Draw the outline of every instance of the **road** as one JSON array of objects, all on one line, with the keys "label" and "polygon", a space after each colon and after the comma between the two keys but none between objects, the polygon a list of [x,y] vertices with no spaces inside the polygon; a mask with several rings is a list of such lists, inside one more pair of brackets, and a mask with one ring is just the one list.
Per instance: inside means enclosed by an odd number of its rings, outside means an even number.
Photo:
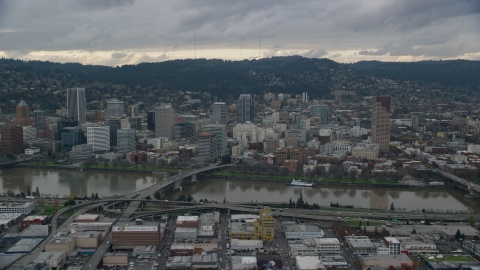
[{"label": "road", "polygon": [[90,205],[82,205],[80,209],[76,211],[73,215],[63,222],[61,226],[57,228],[58,224],[58,218],[64,213],[71,210],[71,208],[64,208],[57,212],[53,217],[51,223],[50,232],[49,236],[42,241],[37,247],[28,254],[22,257],[13,265],[7,269],[18,269],[22,267],[27,265],[37,257],[44,249],[44,245],[56,234],[58,230],[63,228],[74,221],[75,218],[93,208],[104,205],[106,203],[95,203]]},{"label": "road", "polygon": [[[283,269],[290,270],[290,269],[294,269],[295,263],[293,262],[293,258],[290,255],[290,250],[288,244],[288,242],[282,233],[283,231],[282,224],[277,220],[275,220],[275,243],[277,246],[278,251],[283,263]],[[289,254],[287,257],[287,253]]]}]

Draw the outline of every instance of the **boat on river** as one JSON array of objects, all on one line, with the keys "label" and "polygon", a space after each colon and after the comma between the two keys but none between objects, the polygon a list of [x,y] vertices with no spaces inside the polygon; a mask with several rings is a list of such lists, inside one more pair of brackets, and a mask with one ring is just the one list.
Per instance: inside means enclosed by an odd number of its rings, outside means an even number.
[{"label": "boat on river", "polygon": [[314,186],[313,182],[308,182],[300,180],[293,179],[290,183],[287,184],[291,186],[308,187],[312,187]]}]

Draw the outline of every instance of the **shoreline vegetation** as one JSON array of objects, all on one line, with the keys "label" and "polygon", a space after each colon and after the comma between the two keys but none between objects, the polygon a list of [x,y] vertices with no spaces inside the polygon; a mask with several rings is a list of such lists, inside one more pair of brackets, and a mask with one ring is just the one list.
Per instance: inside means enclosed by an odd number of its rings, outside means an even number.
[{"label": "shoreline vegetation", "polygon": [[[318,186],[328,185],[333,186],[339,185],[356,186],[394,187],[413,188],[432,188],[431,186],[414,186],[402,183],[399,181],[391,179],[362,179],[346,177],[347,178],[323,177],[316,176],[314,177],[308,177],[287,175],[248,173],[243,173],[224,170],[214,172],[207,175],[212,178],[235,180],[249,180],[254,181],[281,182],[288,183],[293,179],[311,182]],[[162,168],[146,165],[134,165],[128,166],[123,164],[119,164],[115,166],[110,164],[108,165],[101,163],[94,165],[74,165],[57,163],[50,161],[45,162],[32,162],[24,164],[19,164],[12,167],[33,168],[56,169],[107,172],[124,172],[135,173],[158,174],[176,174],[180,171],[189,171],[185,169],[171,168]],[[449,186],[435,186],[434,188],[446,188]]]}]

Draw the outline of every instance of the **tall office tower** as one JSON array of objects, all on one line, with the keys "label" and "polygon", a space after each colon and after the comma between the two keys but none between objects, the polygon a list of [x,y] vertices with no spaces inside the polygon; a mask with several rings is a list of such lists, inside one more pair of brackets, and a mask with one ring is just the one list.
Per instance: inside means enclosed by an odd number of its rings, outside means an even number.
[{"label": "tall office tower", "polygon": [[254,118],[254,105],[251,94],[241,94],[237,102],[238,123],[246,123],[244,122],[249,121],[253,122]]},{"label": "tall office tower", "polygon": [[150,111],[148,112],[147,113],[147,129],[155,132],[155,111]]},{"label": "tall office tower", "polygon": [[78,121],[79,124],[82,124],[86,122],[86,105],[85,88],[68,88],[67,91],[67,116],[68,118],[75,117]]},{"label": "tall office tower", "polygon": [[303,92],[302,95],[302,101],[305,105],[306,104],[309,102],[309,97],[307,92]]},{"label": "tall office tower", "polygon": [[107,100],[107,106],[105,110],[104,108],[104,119],[107,119],[111,117],[122,117],[124,114],[124,102],[117,99],[110,99],[112,100]]},{"label": "tall office tower", "polygon": [[332,112],[331,108],[327,105],[311,105],[310,108],[310,114],[313,115],[320,115],[321,124],[327,124],[331,122]]},{"label": "tall office tower", "polygon": [[110,150],[110,128],[107,126],[93,126],[91,127],[87,127],[87,144],[92,145],[92,150],[95,152],[102,151],[106,151]]},{"label": "tall office tower", "polygon": [[117,146],[117,133],[120,128],[121,130],[121,122],[122,118],[120,117],[109,117],[105,123],[106,126],[109,126],[110,142],[110,146]]},{"label": "tall office tower", "polygon": [[30,114],[30,110],[28,105],[22,100],[16,107],[16,116],[14,122],[15,125],[22,126],[28,126],[32,125],[33,120],[31,119]]},{"label": "tall office tower", "polygon": [[226,103],[224,102],[215,102],[212,107],[211,122],[211,124],[217,124],[226,125],[227,121]]},{"label": "tall office tower", "polygon": [[136,150],[135,129],[119,129],[117,132],[117,139],[118,151],[116,152],[120,153],[125,154]]},{"label": "tall office tower", "polygon": [[40,110],[35,110],[33,113],[33,125],[36,129],[37,131],[41,131],[46,130],[46,124],[44,115],[44,111]]},{"label": "tall office tower", "polygon": [[201,132],[198,136],[198,158],[202,161],[208,163],[213,163],[214,161],[217,157],[217,142],[215,138],[215,134],[208,132]]},{"label": "tall office tower", "polygon": [[216,146],[217,150],[217,156],[221,157],[225,155],[227,155],[227,131],[225,126],[220,124],[208,124],[210,125],[206,125],[203,127],[203,131],[208,132],[215,134],[215,137],[217,142]]},{"label": "tall office tower", "polygon": [[377,96],[372,98],[372,122],[371,135],[372,141],[378,143],[380,151],[388,150],[389,146],[390,138],[390,102],[391,98],[388,96]]},{"label": "tall office tower", "polygon": [[128,107],[128,116],[134,117],[138,115],[139,113],[139,109],[138,105],[133,105]]},{"label": "tall office tower", "polygon": [[0,129],[0,134],[1,140],[0,144],[1,148],[1,151],[8,154],[21,154],[23,150],[23,127],[21,126],[5,126]]},{"label": "tall office tower", "polygon": [[142,118],[138,116],[127,117],[128,123],[128,127],[135,130],[142,130]]},{"label": "tall office tower", "polygon": [[175,132],[174,126],[175,122],[175,118],[176,116],[175,111],[172,106],[169,104],[164,106],[155,107],[155,137],[165,137],[170,140],[174,140]]},{"label": "tall office tower", "polygon": [[68,152],[72,150],[73,146],[79,145],[81,144],[85,144],[85,142],[84,131],[78,127],[66,127],[62,130],[61,137],[62,151]]}]

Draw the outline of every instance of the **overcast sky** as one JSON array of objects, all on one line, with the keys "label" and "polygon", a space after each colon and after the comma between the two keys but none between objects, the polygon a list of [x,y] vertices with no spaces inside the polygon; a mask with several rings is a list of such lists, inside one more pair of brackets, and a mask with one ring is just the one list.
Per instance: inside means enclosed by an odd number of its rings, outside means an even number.
[{"label": "overcast sky", "polygon": [[431,59],[480,59],[480,0],[349,0],[314,1],[304,0],[167,0],[163,1],[143,0],[0,0],[0,56],[13,58],[47,60],[59,62],[79,62],[91,64],[119,65],[187,58],[219,58],[235,60],[274,56],[299,55],[310,57],[329,58],[339,62],[355,62],[361,60],[409,61]]}]

